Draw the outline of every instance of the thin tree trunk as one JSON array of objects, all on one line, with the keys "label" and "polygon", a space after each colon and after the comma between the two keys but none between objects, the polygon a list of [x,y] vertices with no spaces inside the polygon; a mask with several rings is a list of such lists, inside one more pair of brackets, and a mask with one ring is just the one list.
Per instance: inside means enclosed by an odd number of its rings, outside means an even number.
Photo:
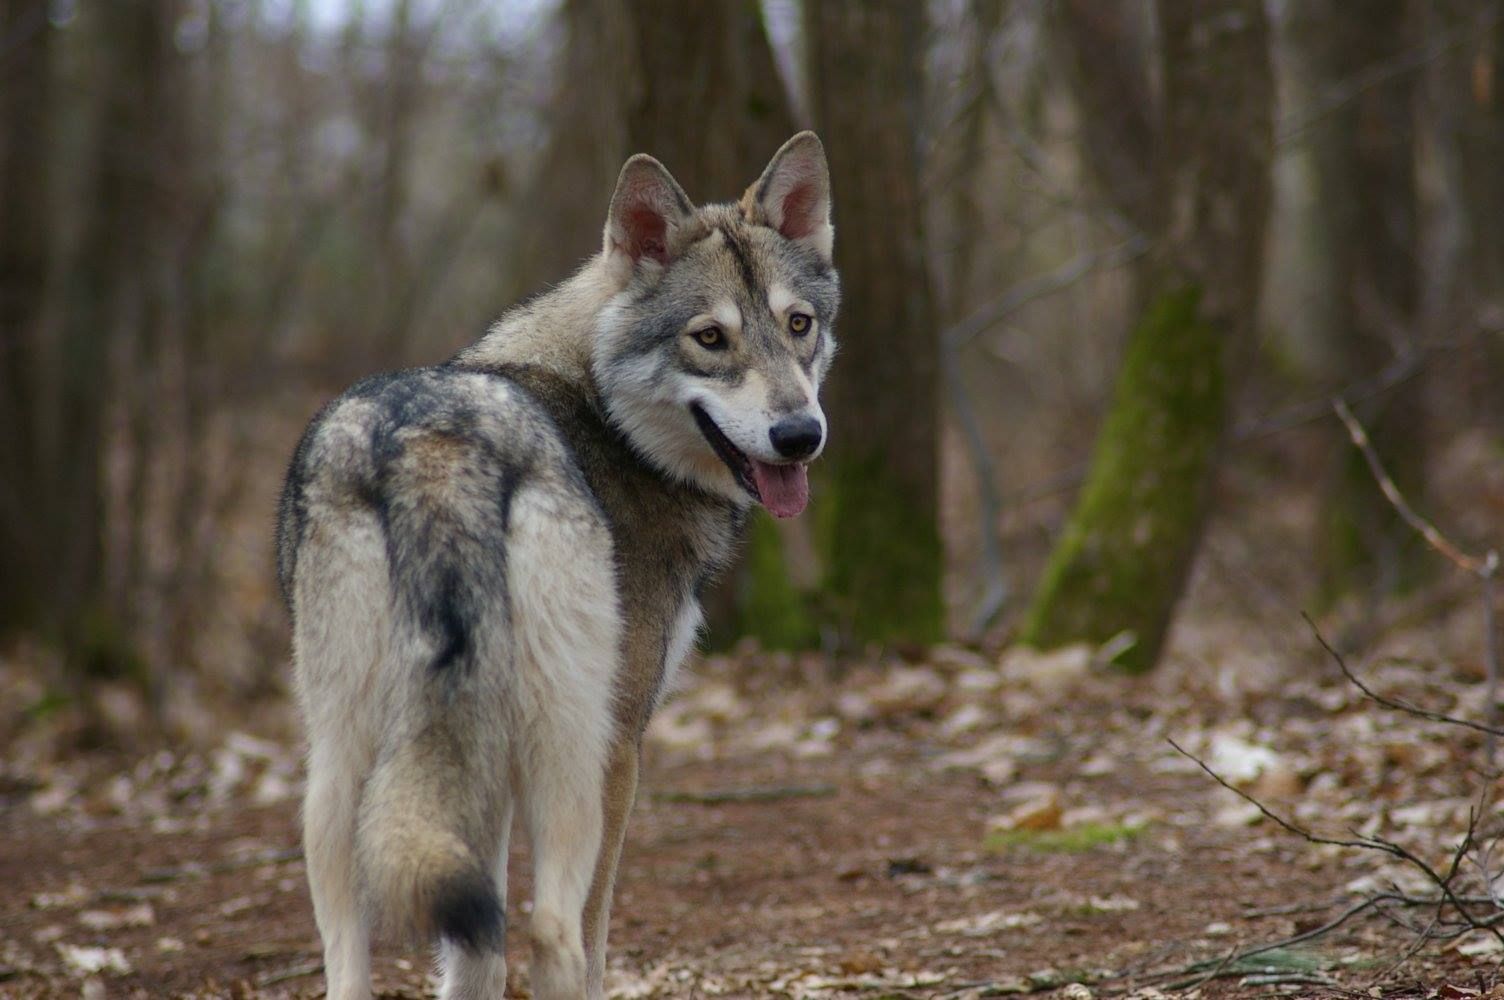
[{"label": "thin tree trunk", "polygon": [[[789,100],[777,70],[758,3],[753,0],[667,0],[626,0],[635,80],[626,112],[626,152],[646,151],[663,161],[696,202],[735,200],[756,177],[763,163],[796,131]],[[808,598],[790,576],[780,527],[762,512],[755,513],[746,553],[705,598],[707,623],[712,643],[750,635],[769,647],[810,646],[818,637],[808,611]],[[714,122],[716,127],[699,127],[686,118],[687,108],[694,108],[694,121]]]},{"label": "thin tree trunk", "polygon": [[[1397,354],[1415,347],[1419,300],[1419,253],[1415,131],[1416,74],[1401,74],[1364,89],[1313,127],[1315,180],[1324,252],[1332,285],[1326,353],[1329,380],[1338,385],[1379,370]],[[1317,549],[1326,599],[1357,589],[1379,594],[1413,581],[1420,568],[1420,545],[1372,483],[1362,459],[1336,426],[1329,437],[1334,456],[1325,493]],[[1311,0],[1293,7],[1292,34],[1318,95],[1349,82],[1362,72],[1390,60],[1414,44],[1419,21],[1410,0],[1387,0],[1356,6],[1336,0]],[[1422,446],[1425,415],[1423,384],[1413,381],[1359,407],[1359,414],[1397,484],[1410,497],[1423,490]]]},{"label": "thin tree trunk", "polygon": [[837,332],[848,344],[825,390],[832,438],[819,472],[816,518],[825,566],[824,590],[847,636],[855,641],[934,640],[943,628],[941,577],[943,556],[938,527],[938,330],[924,257],[917,149],[921,49],[926,31],[923,4],[824,0],[805,6],[813,107],[830,157],[836,231],[836,256],[845,289]]},{"label": "thin tree trunk", "polygon": [[516,266],[511,269],[517,283],[510,296],[529,293],[544,285],[558,282],[599,249],[607,202],[627,147],[624,92],[632,78],[633,58],[621,41],[630,36],[624,0],[563,0],[560,15],[565,36],[555,93],[551,101],[553,131],[530,183],[522,214]]},{"label": "thin tree trunk", "polygon": [[[210,485],[214,459],[210,429],[212,401],[218,397],[218,375],[210,361],[214,302],[210,291],[212,268],[191,263],[213,258],[219,239],[219,222],[224,196],[222,123],[229,117],[229,45],[220,11],[210,6],[206,49],[199,61],[188,176],[184,198],[193,209],[187,232],[179,243],[179,272],[190,276],[184,286],[183,327],[181,341],[180,427],[177,434],[182,483],[172,503],[170,520],[179,542],[165,601],[170,615],[167,640],[170,664],[179,669],[194,662],[196,623],[203,612],[205,595],[212,582],[209,570],[212,540],[206,536],[205,527],[211,499]],[[163,692],[156,691],[155,708],[162,709]]]},{"label": "thin tree trunk", "polygon": [[7,471],[0,481],[0,565],[8,568],[0,577],[0,633],[37,624],[43,597],[35,580],[45,551],[34,520],[44,503],[38,415],[41,399],[42,326],[52,239],[47,209],[49,204],[51,57],[53,35],[45,0],[4,0],[0,5],[0,37],[7,40],[8,50],[0,65],[0,234],[0,375],[0,462]]},{"label": "thin tree trunk", "polygon": [[1469,413],[1480,414],[1490,427],[1504,432],[1504,395],[1497,390],[1504,381],[1504,338],[1497,333],[1504,324],[1504,240],[1499,237],[1496,221],[1504,217],[1504,69],[1504,0],[1444,0],[1429,8],[1431,28],[1445,32],[1455,46],[1441,62],[1431,103],[1439,120],[1435,136],[1444,168],[1456,237],[1449,262],[1452,285],[1444,290],[1438,316],[1428,317],[1428,330],[1445,323],[1449,329],[1482,329],[1481,362],[1472,359],[1440,380],[1456,387],[1461,404]]}]

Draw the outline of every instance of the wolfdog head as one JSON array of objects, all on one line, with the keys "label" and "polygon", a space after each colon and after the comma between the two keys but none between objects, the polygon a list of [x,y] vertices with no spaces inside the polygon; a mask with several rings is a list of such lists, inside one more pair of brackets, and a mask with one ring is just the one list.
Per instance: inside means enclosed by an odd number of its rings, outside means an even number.
[{"label": "wolfdog head", "polygon": [[632,157],[622,168],[605,227],[604,254],[608,273],[620,289],[600,315],[592,359],[593,373],[610,418],[648,460],[673,476],[746,504],[756,500],[779,518],[798,515],[809,500],[805,463],[820,455],[826,439],[826,422],[817,394],[835,350],[832,328],[840,294],[833,262],[828,169],[822,145],[814,133],[804,132],[787,141],[739,203],[695,207],[662,164],[645,154]]}]

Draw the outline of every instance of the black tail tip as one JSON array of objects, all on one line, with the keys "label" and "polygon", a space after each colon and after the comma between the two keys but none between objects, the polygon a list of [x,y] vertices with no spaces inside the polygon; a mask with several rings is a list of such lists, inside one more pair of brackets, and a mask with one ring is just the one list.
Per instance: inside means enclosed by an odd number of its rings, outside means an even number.
[{"label": "black tail tip", "polygon": [[505,931],[505,916],[492,881],[477,871],[446,882],[437,893],[433,911],[434,921],[440,936],[471,951],[502,948]]}]

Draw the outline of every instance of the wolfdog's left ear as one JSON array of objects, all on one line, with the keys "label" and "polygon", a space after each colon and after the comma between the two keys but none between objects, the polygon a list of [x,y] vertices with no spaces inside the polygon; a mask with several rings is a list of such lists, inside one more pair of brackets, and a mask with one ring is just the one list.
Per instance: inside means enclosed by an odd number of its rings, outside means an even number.
[{"label": "wolfdog's left ear", "polygon": [[828,264],[832,259],[833,243],[829,171],[822,143],[812,131],[804,131],[789,139],[774,156],[760,178],[744,193],[740,206],[744,216],[749,222],[768,226],[778,231],[786,238],[803,243],[818,251]]},{"label": "wolfdog's left ear", "polygon": [[666,266],[670,261],[670,234],[692,214],[693,206],[679,184],[659,161],[645,154],[637,154],[628,159],[620,173],[610,206],[604,233],[604,252],[609,259],[613,254],[625,254],[633,268],[646,259]]}]

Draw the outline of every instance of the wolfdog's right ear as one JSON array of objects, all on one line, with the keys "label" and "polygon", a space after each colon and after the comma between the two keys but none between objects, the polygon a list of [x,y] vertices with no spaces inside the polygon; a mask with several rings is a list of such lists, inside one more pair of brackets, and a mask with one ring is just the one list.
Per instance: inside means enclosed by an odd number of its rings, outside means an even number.
[{"label": "wolfdog's right ear", "polygon": [[834,229],[831,223],[831,205],[829,168],[822,143],[812,131],[803,131],[788,140],[777,152],[757,182],[746,190],[739,206],[748,221],[775,229],[786,238],[812,247],[828,264],[832,261]]},{"label": "wolfdog's right ear", "polygon": [[693,206],[680,186],[660,162],[647,154],[637,154],[628,159],[620,173],[610,206],[604,233],[604,252],[609,261],[614,255],[622,255],[627,265],[623,270],[624,276],[645,259],[666,266],[670,260],[670,234],[693,213]]}]

